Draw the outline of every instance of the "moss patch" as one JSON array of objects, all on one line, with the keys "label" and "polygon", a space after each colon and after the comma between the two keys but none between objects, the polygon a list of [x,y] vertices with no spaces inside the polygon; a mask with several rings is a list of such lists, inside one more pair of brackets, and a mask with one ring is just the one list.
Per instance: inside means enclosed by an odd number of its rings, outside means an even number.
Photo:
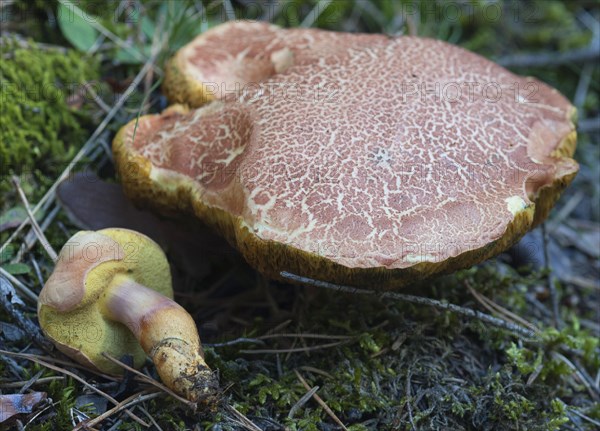
[{"label": "moss patch", "polygon": [[[593,429],[573,412],[574,408],[592,418],[597,416],[597,406],[585,394],[585,387],[578,383],[573,370],[560,358],[563,354],[574,360],[563,348],[578,350],[582,369],[595,370],[598,366],[598,343],[588,332],[571,326],[559,332],[552,328],[544,331],[537,343],[524,342],[507,331],[489,327],[479,321],[463,319],[452,313],[431,308],[331,292],[309,292],[300,289],[294,308],[297,313],[288,327],[273,332],[300,334],[295,337],[264,338],[264,344],[250,343],[207,348],[208,362],[220,370],[224,387],[230,387],[226,400],[264,429],[277,429],[276,424],[295,430],[337,429],[333,421],[312,398],[299,407],[295,404],[308,392],[295,373],[300,373],[311,387],[319,386],[317,393],[350,430],[432,429],[476,430],[556,430],[568,423],[584,429]],[[465,282],[482,286],[481,291],[501,305],[524,301],[524,290],[543,282],[542,274],[525,278],[516,273],[501,275],[493,263],[441,279],[424,289],[427,296],[441,298],[457,304],[477,308],[465,286]],[[239,335],[245,339],[267,334],[273,325],[257,318],[252,328]],[[226,412],[205,424],[229,430]],[[283,298],[293,296],[290,286],[273,287],[272,295]],[[331,336],[348,337],[338,339],[339,344],[323,349],[311,350],[311,346],[335,343]],[[299,335],[312,334],[323,339]],[[285,349],[300,349],[289,354]]]},{"label": "moss patch", "polygon": [[0,64],[0,79],[2,103],[0,103],[0,165],[3,174],[0,180],[0,208],[4,207],[13,187],[10,182],[10,175],[20,175],[25,191],[31,193],[30,197],[35,201],[56,178],[86,139],[85,125],[89,122],[89,117],[82,108],[85,101],[91,98],[84,91],[82,85],[98,79],[98,65],[93,59],[85,58],[71,50],[40,49],[35,43],[22,44],[4,38],[2,49],[2,60]]}]

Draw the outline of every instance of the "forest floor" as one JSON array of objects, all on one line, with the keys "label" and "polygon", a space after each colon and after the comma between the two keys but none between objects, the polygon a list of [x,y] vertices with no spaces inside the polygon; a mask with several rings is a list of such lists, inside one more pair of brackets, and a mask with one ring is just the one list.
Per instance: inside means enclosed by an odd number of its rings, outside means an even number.
[{"label": "forest floor", "polygon": [[[485,2],[356,0],[297,1],[91,0],[1,0],[0,139],[0,421],[0,425],[34,431],[80,429],[113,430],[147,429],[166,430],[384,430],[388,429],[495,430],[600,430],[600,60],[600,6],[594,1],[535,1]],[[148,212],[134,213],[121,192],[112,163],[111,140],[122,125],[144,113],[159,112],[167,106],[160,89],[165,60],[198,34],[222,22],[242,18],[267,20],[282,26],[318,27],[332,30],[410,34],[446,40],[483,55],[521,75],[533,76],[560,90],[578,109],[578,145],[575,157],[581,170],[545,222],[509,251],[477,266],[402,291],[431,299],[430,305],[413,304],[402,297],[391,298],[269,281],[250,268],[237,253],[201,227],[154,218]],[[158,377],[150,361],[142,370],[144,377],[127,372],[122,378],[97,375],[47,347],[35,316],[37,296],[54,267],[52,256],[77,230],[119,225],[143,231],[151,223],[159,223],[168,240],[177,299],[197,321],[209,365],[219,370],[223,393],[218,412],[195,411],[147,381]],[[490,318],[474,318],[447,308],[448,303]],[[185,252],[190,264],[173,257]],[[191,251],[189,241],[206,244]],[[8,407],[23,409],[14,416]]]}]

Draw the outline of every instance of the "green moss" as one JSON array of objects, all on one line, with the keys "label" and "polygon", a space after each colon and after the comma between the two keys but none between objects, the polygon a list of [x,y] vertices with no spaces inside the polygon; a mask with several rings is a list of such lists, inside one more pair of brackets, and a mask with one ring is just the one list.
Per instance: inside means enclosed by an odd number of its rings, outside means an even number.
[{"label": "green moss", "polygon": [[[39,197],[65,167],[85,140],[86,135],[85,126],[90,119],[80,105],[68,106],[68,97],[77,95],[83,84],[98,79],[97,63],[92,59],[82,57],[71,49],[65,52],[41,49],[33,42],[24,48],[6,39],[2,54],[4,58],[0,65],[0,81],[2,102],[0,106],[0,165],[3,174],[0,180],[0,208],[5,207],[7,193],[13,189],[10,179],[11,174],[21,176],[23,186],[33,199]],[[89,96],[83,92],[81,98],[89,100]]]},{"label": "green moss", "polygon": [[[453,314],[428,308],[321,291],[298,311],[299,317],[284,332],[351,336],[346,343],[309,353],[248,355],[239,353],[241,346],[207,349],[208,362],[220,369],[224,386],[231,386],[226,400],[250,418],[269,418],[293,430],[323,429],[334,422],[312,398],[289,414],[297,402],[307,391],[297,378],[297,370],[311,387],[319,386],[317,393],[343,422],[352,429],[411,429],[411,421],[417,429],[496,430],[528,429],[533,430],[556,430],[568,421],[567,407],[559,399],[572,399],[583,387],[570,387],[573,371],[555,354],[566,347],[590,353],[584,364],[593,370],[598,360],[597,345],[592,338],[572,327],[561,331],[545,329],[539,343],[519,344],[514,336],[504,330],[494,329],[477,321],[466,321]],[[523,277],[517,273],[499,274],[492,263],[437,280],[423,294],[472,307],[472,298],[464,286],[465,282],[480,286],[483,293],[506,306],[505,300],[519,307],[528,305],[522,300],[525,287],[519,281],[533,285],[541,280],[542,274]],[[296,345],[284,338],[270,339],[268,348],[276,350],[304,345],[298,338]],[[243,337],[266,333],[268,329],[260,319]],[[592,415],[592,406],[585,403],[580,406],[587,415]],[[305,340],[307,344],[323,344],[332,340]],[[214,424],[226,423],[224,416],[216,416]],[[243,347],[251,351],[252,345]]]},{"label": "green moss", "polygon": [[[72,409],[76,407],[76,398],[78,390],[71,378],[68,378],[64,381],[54,380],[44,389],[47,393],[49,399],[51,399],[56,410],[56,414],[32,428],[38,431],[52,431],[62,429],[72,429],[71,419]],[[52,372],[47,375],[57,375]]]}]

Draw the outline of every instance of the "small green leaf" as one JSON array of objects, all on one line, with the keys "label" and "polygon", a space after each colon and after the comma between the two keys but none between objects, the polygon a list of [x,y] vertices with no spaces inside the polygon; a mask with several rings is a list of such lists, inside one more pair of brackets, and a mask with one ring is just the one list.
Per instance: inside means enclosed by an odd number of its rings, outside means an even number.
[{"label": "small green leaf", "polygon": [[16,206],[9,209],[0,215],[0,231],[13,228],[19,225],[23,221],[27,218],[27,213],[24,207],[20,206]]},{"label": "small green leaf", "polygon": [[[96,17],[86,14],[73,4],[68,2],[60,2],[58,8],[58,20],[59,26],[63,35],[73,46],[82,51],[87,52],[94,44],[98,36],[98,31],[90,24],[91,20],[97,19]],[[84,13],[83,17],[78,13]]]},{"label": "small green leaf", "polygon": [[263,405],[265,404],[267,398],[268,392],[267,388],[263,388],[265,387],[259,389],[258,398],[260,404]]},{"label": "small green leaf", "polygon": [[15,254],[17,250],[17,248],[15,244],[8,244],[5,248],[0,255],[0,264],[4,265],[4,263],[10,261],[8,260],[12,259]]},{"label": "small green leaf", "polygon": [[30,272],[30,268],[28,265],[21,263],[11,263],[13,264],[9,264],[3,265],[3,269],[5,270],[12,275],[20,275],[27,274]]},{"label": "small green leaf", "polygon": [[148,18],[149,17],[143,16],[141,22],[141,28],[146,37],[150,40],[152,40],[154,36],[155,26],[153,21]]}]

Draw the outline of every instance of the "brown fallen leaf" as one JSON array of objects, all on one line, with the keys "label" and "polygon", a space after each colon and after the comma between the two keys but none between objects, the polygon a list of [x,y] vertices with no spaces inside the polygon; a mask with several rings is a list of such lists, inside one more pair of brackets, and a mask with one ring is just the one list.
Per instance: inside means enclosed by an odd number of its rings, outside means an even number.
[{"label": "brown fallen leaf", "polygon": [[107,77],[103,79],[111,88],[114,93],[123,93],[130,86],[133,81],[133,78],[128,78],[120,80],[111,77]]},{"label": "brown fallen leaf", "polygon": [[24,415],[31,414],[36,406],[47,400],[47,394],[44,392],[33,392],[28,394],[18,394],[0,395],[0,423],[3,423],[17,415],[24,414]]},{"label": "brown fallen leaf", "polygon": [[57,189],[57,197],[72,222],[81,229],[96,230],[111,227],[120,227],[135,230],[145,234],[162,246],[178,267],[193,278],[200,279],[208,274],[210,262],[217,262],[239,256],[223,239],[204,226],[191,226],[181,222],[162,219],[150,212],[136,208],[125,196],[119,184],[105,182],[90,172],[80,172],[62,182]]}]

